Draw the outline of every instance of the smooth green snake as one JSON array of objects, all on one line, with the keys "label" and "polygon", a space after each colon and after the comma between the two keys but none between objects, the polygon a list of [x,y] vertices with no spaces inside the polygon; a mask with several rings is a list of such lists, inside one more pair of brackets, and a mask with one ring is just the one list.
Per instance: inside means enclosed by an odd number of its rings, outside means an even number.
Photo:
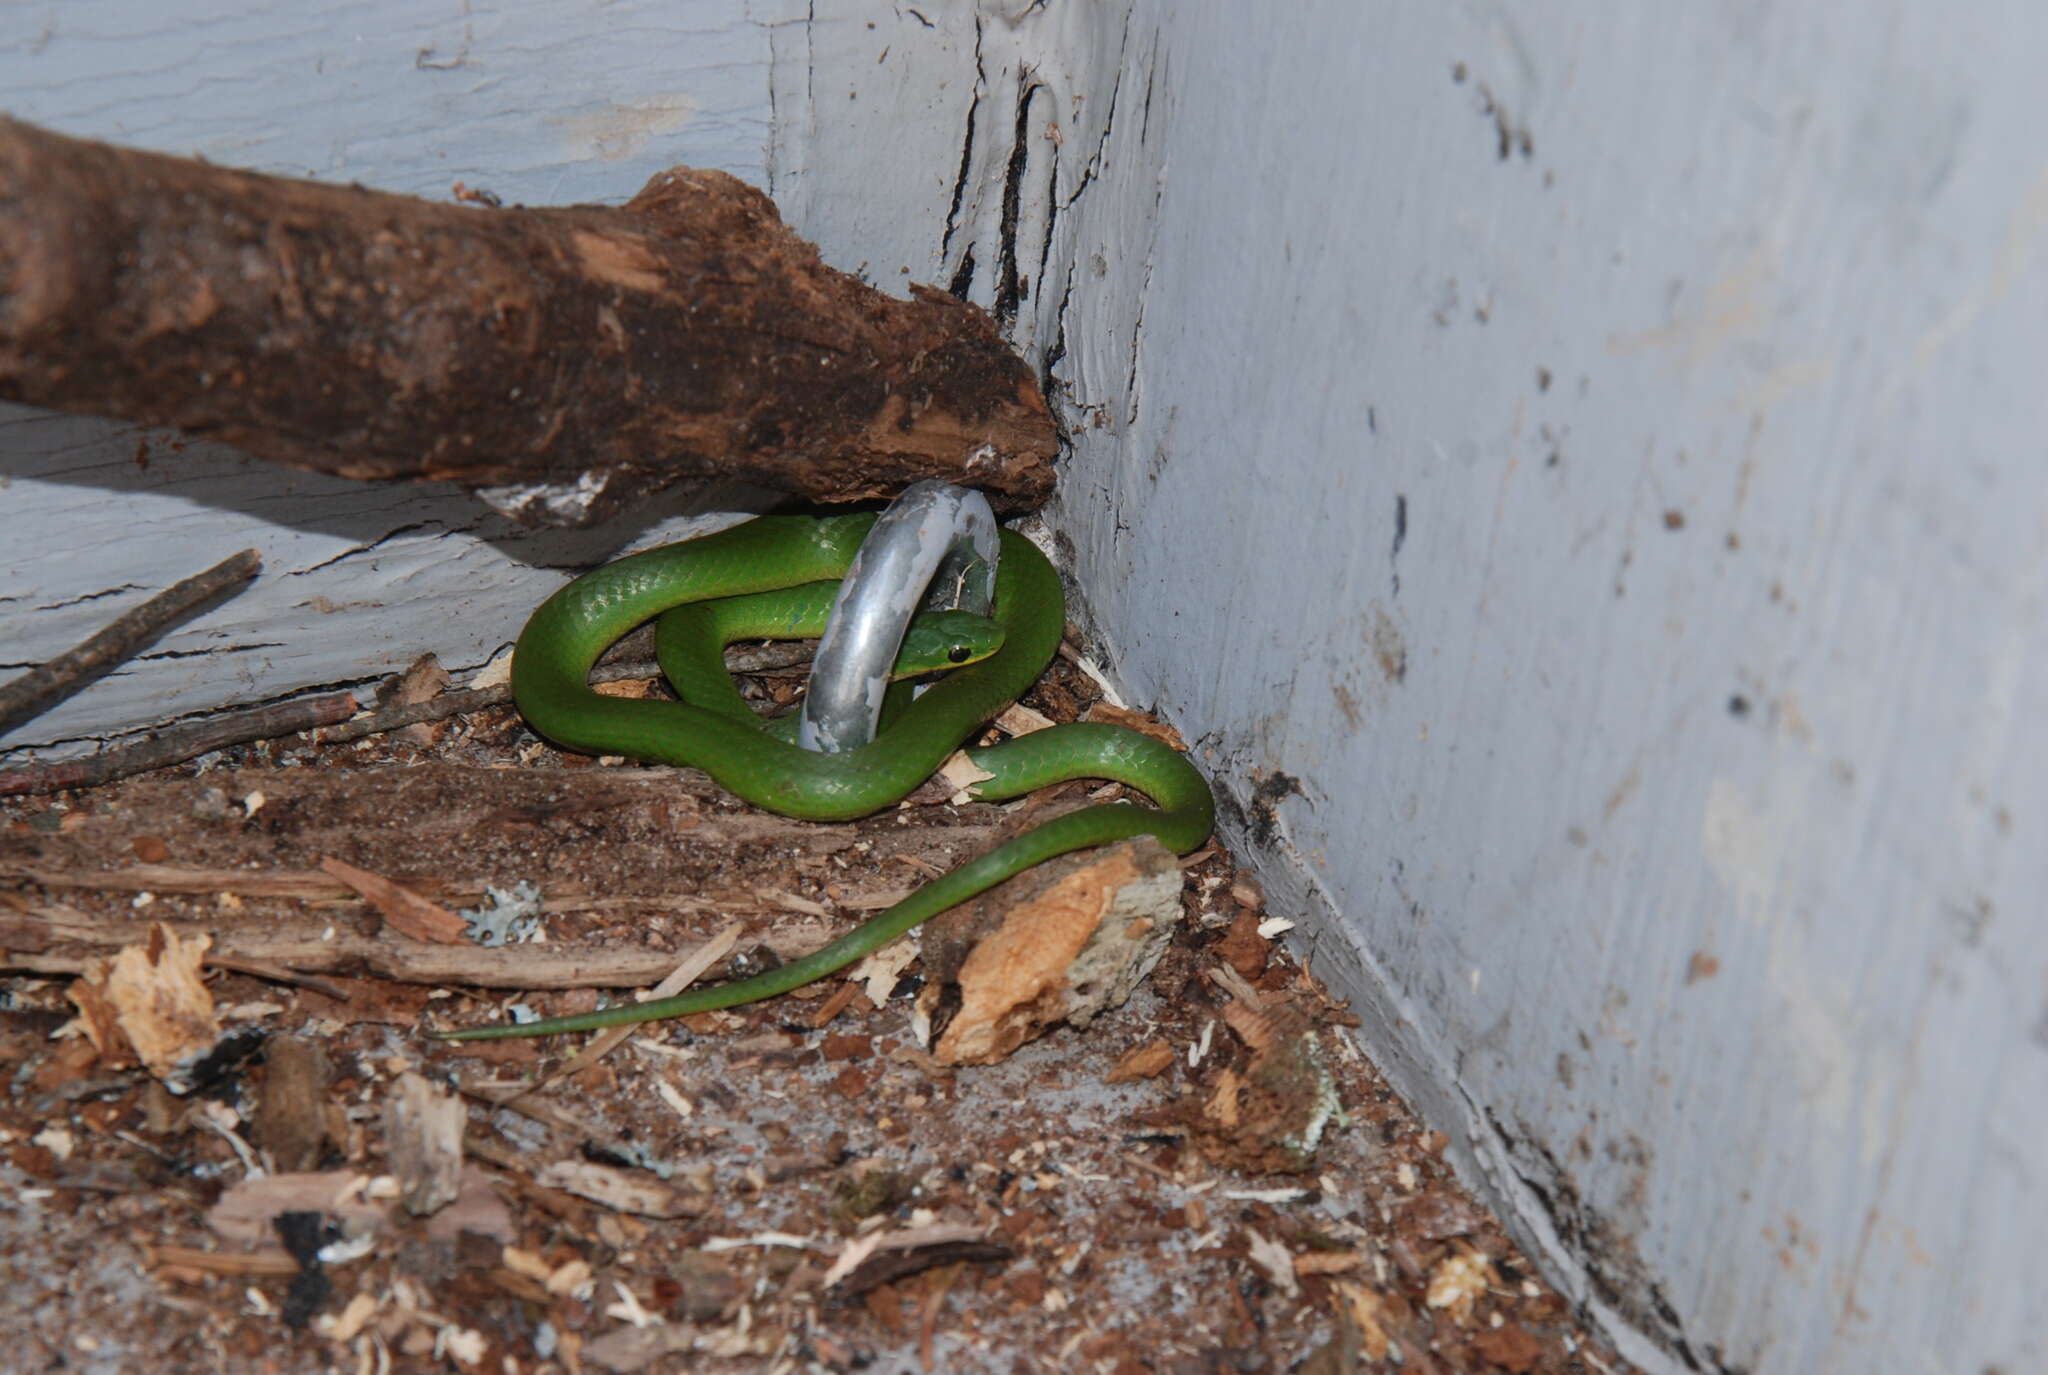
[{"label": "smooth green snake", "polygon": [[[1056,572],[1033,544],[1003,530],[993,621],[1001,643],[970,630],[949,639],[941,626],[942,658],[984,656],[941,679],[914,701],[894,703],[872,743],[837,754],[813,753],[777,737],[749,710],[723,669],[722,644],[782,617],[792,635],[810,623],[764,592],[820,602],[818,585],[841,579],[875,517],[866,514],[825,517],[765,516],[711,535],[631,555],[578,578],[551,596],[529,619],[515,647],[512,680],[515,702],[536,731],[566,749],[696,767],[751,804],[798,819],[848,820],[889,807],[924,782],[954,750],[1031,686],[1055,655],[1064,629],[1064,600]],[[946,873],[857,928],[811,954],[748,978],[573,1016],[432,1033],[443,1040],[544,1035],[639,1023],[745,1004],[788,992],[843,968],[932,917],[1053,856],[1148,833],[1180,854],[1197,849],[1212,831],[1215,803],[1206,781],[1176,749],[1137,731],[1106,724],[1073,722],[965,752],[986,778],[968,790],[981,800],[1002,800],[1072,779],[1108,779],[1139,789],[1157,804],[1101,803],[1055,817]],[[614,698],[594,693],[587,680],[597,657],[624,633],[659,615],[658,652],[682,702]],[[722,612],[717,599],[747,599]]]}]

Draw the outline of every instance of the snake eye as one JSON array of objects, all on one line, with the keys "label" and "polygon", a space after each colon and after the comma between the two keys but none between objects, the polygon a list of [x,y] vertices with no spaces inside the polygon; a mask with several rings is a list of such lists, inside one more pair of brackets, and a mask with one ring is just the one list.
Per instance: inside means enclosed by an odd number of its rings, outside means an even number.
[{"label": "snake eye", "polygon": [[948,662],[955,664],[959,664],[967,662],[972,652],[968,646],[960,645],[951,648],[948,652]]}]

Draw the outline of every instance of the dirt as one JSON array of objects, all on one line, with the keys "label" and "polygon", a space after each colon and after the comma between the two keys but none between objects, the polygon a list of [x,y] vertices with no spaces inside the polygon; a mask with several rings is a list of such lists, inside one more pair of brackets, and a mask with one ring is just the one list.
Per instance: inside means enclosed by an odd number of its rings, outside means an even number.
[{"label": "dirt", "polygon": [[[1058,1030],[993,1066],[946,1069],[921,1046],[912,1014],[921,966],[857,986],[835,978],[766,1004],[641,1027],[603,1058],[550,1079],[588,1039],[439,1044],[418,1028],[501,1020],[514,1003],[547,1016],[627,996],[578,981],[587,971],[668,966],[737,921],[743,932],[717,978],[809,949],[984,845],[1013,816],[929,786],[904,806],[846,826],[788,822],[740,806],[699,775],[558,755],[497,707],[423,730],[335,747],[276,741],[85,792],[0,806],[0,1048],[0,1322],[7,1370],[152,1371],[1175,1371],[1615,1372],[1626,1369],[1545,1284],[1443,1163],[1444,1138],[1413,1117],[1358,1048],[1348,1016],[1287,947],[1257,885],[1215,846],[1186,861],[1182,926],[1147,986],[1083,1031]],[[238,969],[208,968],[206,988],[224,1032],[175,1094],[128,1049],[73,1033],[73,978],[126,947],[160,956],[202,932]],[[543,943],[428,947],[321,867],[329,859],[395,881],[432,905],[478,908],[487,889],[537,888]],[[1099,694],[1063,659],[1030,704],[1070,720]],[[396,1200],[433,1192],[437,1157],[448,1196],[415,1215]],[[757,695],[789,697],[787,678],[754,683]]]}]

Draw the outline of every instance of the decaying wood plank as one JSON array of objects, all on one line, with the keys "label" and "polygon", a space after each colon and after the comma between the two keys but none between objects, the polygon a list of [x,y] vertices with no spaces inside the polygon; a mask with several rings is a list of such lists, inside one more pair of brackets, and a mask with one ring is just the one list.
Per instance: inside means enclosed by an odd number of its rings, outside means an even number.
[{"label": "decaying wood plank", "polygon": [[[993,842],[999,826],[991,807],[960,815],[933,795],[933,825],[908,826],[904,808],[861,823],[823,824],[725,808],[717,785],[692,770],[583,767],[496,769],[435,761],[408,766],[355,769],[215,770],[201,777],[131,780],[92,811],[47,814],[57,825],[0,829],[0,957],[7,967],[52,974],[78,972],[89,958],[142,940],[150,917],[213,937],[210,959],[294,974],[376,975],[406,982],[526,989],[646,986],[676,968],[677,948],[617,948],[644,922],[683,918],[669,929],[680,940],[699,918],[717,914],[749,920],[748,942],[786,960],[809,951],[904,890],[894,869],[858,880],[835,860],[851,854],[916,861],[914,872],[946,868]],[[491,907],[486,888],[532,883],[552,930],[548,943],[491,947],[405,940],[382,924],[347,885],[317,865],[339,855],[447,907]],[[809,898],[788,891],[790,864],[832,883]],[[445,844],[461,861],[421,869],[418,856]]]},{"label": "decaying wood plank", "polygon": [[70,138],[0,117],[0,398],[215,436],[267,460],[359,479],[448,479],[476,489],[501,510],[536,524],[586,524],[656,489],[743,479],[823,502],[884,496],[921,477],[968,481],[1010,511],[1035,507],[1052,492],[1055,431],[1035,378],[980,310],[929,288],[899,301],[825,265],[759,191],[723,173],[678,167],[654,177],[626,207],[485,208],[267,176]]},{"label": "decaying wood plank", "polygon": [[[627,949],[594,949],[561,942],[492,948],[403,941],[383,932],[367,937],[318,920],[274,919],[260,924],[206,923],[221,963],[256,961],[294,971],[380,977],[406,983],[531,990],[647,986],[665,976],[678,962],[673,952]],[[115,951],[144,941],[150,922],[100,919],[61,905],[39,905],[18,913],[0,912],[0,967],[49,975],[83,973],[93,952]]]}]

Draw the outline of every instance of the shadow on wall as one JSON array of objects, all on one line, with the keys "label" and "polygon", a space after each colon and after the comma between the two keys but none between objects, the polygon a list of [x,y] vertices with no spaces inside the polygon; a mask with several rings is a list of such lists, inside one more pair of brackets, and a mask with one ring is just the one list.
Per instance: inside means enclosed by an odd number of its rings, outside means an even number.
[{"label": "shadow on wall", "polygon": [[[768,511],[782,500],[780,494],[736,483],[703,491],[656,494],[607,522],[581,529],[529,529],[498,514],[452,483],[363,483],[264,462],[223,444],[120,421],[68,415],[0,402],[0,491],[22,481],[81,489],[134,506],[139,527],[132,536],[175,540],[164,528],[165,501],[229,516],[230,527],[252,522],[331,537],[358,548],[403,532],[432,528],[471,535],[527,567],[577,570],[603,563],[667,520],[713,511]],[[75,504],[62,499],[28,506],[16,499],[0,510],[0,541],[27,553],[64,528],[63,512]],[[13,528],[17,521],[33,522],[34,530]]]}]

